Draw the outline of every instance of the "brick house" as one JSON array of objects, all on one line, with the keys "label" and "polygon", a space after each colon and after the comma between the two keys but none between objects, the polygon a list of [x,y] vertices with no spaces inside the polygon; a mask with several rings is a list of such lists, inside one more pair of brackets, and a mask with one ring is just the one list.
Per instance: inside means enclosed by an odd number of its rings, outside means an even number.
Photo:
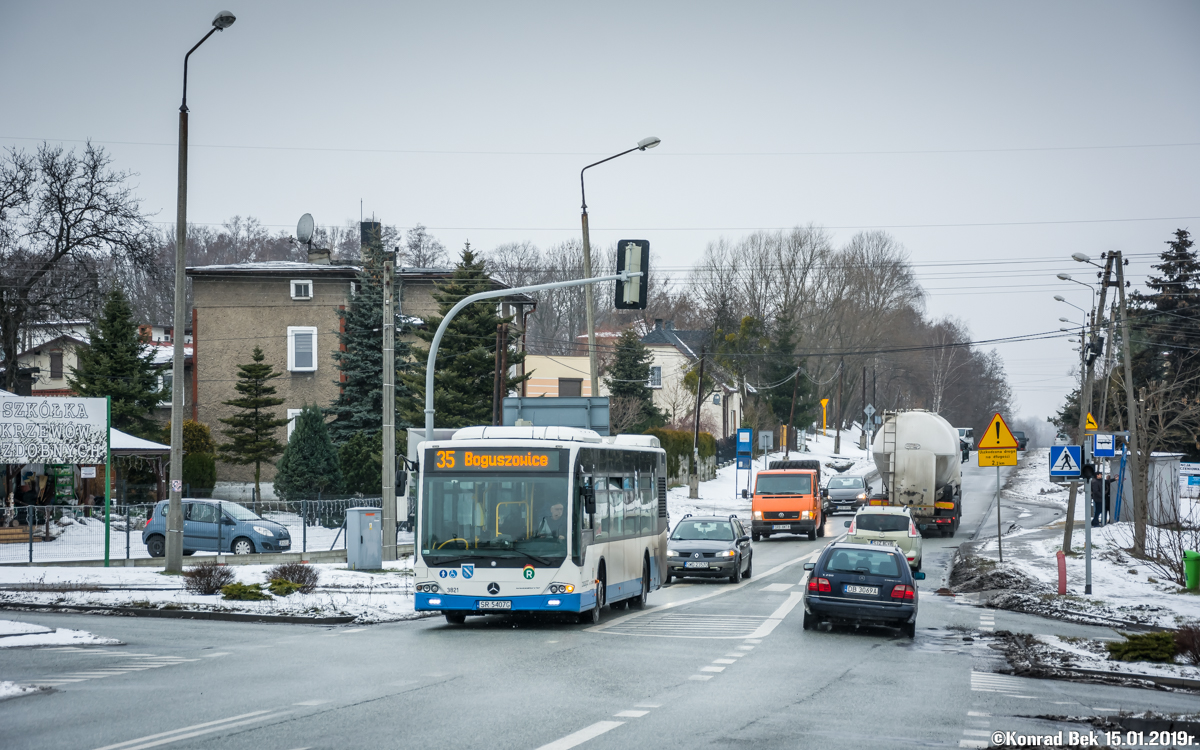
[{"label": "brick house", "polygon": [[[710,331],[675,329],[673,321],[657,319],[654,328],[640,340],[653,353],[650,381],[655,405],[665,413],[672,422],[683,419],[690,423],[695,409],[695,395],[684,387],[683,378],[699,359],[701,348],[710,342]],[[708,430],[718,439],[733,435],[739,426],[739,414],[742,410],[739,390],[730,377],[714,365],[711,358],[706,358],[706,379],[711,376],[716,384],[716,392],[708,396],[701,405],[701,428]]]}]

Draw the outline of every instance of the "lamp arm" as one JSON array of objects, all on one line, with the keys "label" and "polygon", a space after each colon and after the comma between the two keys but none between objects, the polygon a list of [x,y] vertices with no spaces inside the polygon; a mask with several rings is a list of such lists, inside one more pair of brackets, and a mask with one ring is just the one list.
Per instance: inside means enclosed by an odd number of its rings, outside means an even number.
[{"label": "lamp arm", "polygon": [[194,46],[186,53],[184,64],[183,89],[182,101],[180,111],[187,112],[186,101],[187,71],[188,60],[190,56],[200,46],[214,33],[220,29],[214,27]]}]

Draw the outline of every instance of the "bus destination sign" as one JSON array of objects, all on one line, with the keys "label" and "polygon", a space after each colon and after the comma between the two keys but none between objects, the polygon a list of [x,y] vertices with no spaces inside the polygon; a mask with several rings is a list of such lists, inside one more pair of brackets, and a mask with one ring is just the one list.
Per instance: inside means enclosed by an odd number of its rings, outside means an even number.
[{"label": "bus destination sign", "polygon": [[427,451],[426,466],[435,471],[474,472],[526,472],[530,471],[547,472],[560,472],[560,450],[524,450],[518,449],[496,450],[463,449],[431,449]]}]

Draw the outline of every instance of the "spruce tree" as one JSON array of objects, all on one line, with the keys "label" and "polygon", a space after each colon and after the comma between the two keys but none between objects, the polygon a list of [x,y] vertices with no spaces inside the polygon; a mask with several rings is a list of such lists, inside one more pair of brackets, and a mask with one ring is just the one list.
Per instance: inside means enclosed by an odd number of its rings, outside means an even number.
[{"label": "spruce tree", "polygon": [[98,398],[111,397],[112,427],[132,434],[145,437],[153,435],[158,429],[149,416],[159,403],[170,398],[170,391],[159,387],[159,370],[153,363],[154,353],[139,329],[126,296],[120,288],[114,287],[108,294],[100,316],[89,329],[90,344],[77,350],[77,366],[68,378],[68,385],[81,397]]},{"label": "spruce tree", "polygon": [[338,457],[343,479],[343,485],[346,492],[367,495],[374,495],[380,493],[382,486],[382,430],[373,433],[356,432],[338,448]]},{"label": "spruce tree", "polygon": [[322,411],[316,404],[306,405],[298,416],[290,440],[276,465],[277,471],[274,483],[275,494],[287,501],[304,497],[314,497],[317,492],[336,493],[342,491],[342,478],[337,455],[329,434]]},{"label": "spruce tree", "polygon": [[[495,366],[497,324],[513,322],[512,316],[503,319],[496,312],[495,299],[464,307],[451,321],[440,343],[434,382],[434,403],[437,427],[459,427],[491,424]],[[467,296],[492,288],[483,259],[475,255],[468,241],[450,279],[440,285],[433,298],[438,302],[441,316],[428,318],[425,328],[416,330],[415,335],[430,343],[444,316],[458,302]],[[402,411],[409,424],[424,424],[425,370],[428,348],[413,347],[412,353],[417,365],[402,377],[413,397],[406,400]],[[525,355],[513,346],[513,331],[507,346],[509,367],[522,363]],[[505,394],[518,386],[526,377],[506,377]]]},{"label": "spruce tree", "polygon": [[[353,436],[361,432],[374,433],[382,431],[383,321],[383,269],[387,256],[378,238],[373,238],[362,246],[362,267],[357,279],[357,290],[346,309],[338,313],[344,322],[344,332],[339,333],[339,342],[346,349],[333,352],[333,358],[342,377],[338,382],[340,389],[338,397],[326,413],[335,417],[328,427],[335,445],[342,446]],[[393,322],[395,326],[396,404],[395,428],[399,430],[414,424],[402,418],[400,405],[413,397],[400,375],[412,367],[409,344],[400,339],[403,332],[401,315],[397,313]],[[399,288],[394,310],[400,311]]]},{"label": "spruce tree", "polygon": [[615,345],[613,359],[604,381],[612,400],[627,399],[638,406],[639,416],[630,428],[630,432],[640,432],[665,424],[665,417],[653,403],[652,392],[648,385],[653,355],[640,339],[636,332],[631,329],[625,331],[618,337]]},{"label": "spruce tree", "polygon": [[803,373],[797,373],[798,361],[796,355],[795,328],[789,323],[780,319],[776,324],[768,347],[763,369],[764,384],[781,384],[767,391],[766,398],[772,412],[781,424],[787,424],[792,414],[793,394],[795,397],[795,410],[790,427],[810,424],[818,404],[812,397],[812,384]]},{"label": "spruce tree", "polygon": [[261,463],[272,461],[284,451],[284,445],[275,438],[278,427],[286,426],[289,420],[277,418],[273,408],[284,403],[284,399],[275,396],[276,390],[269,382],[283,374],[275,371],[272,365],[265,363],[265,354],[257,345],[253,351],[251,363],[238,365],[238,381],[234,387],[241,396],[223,403],[241,410],[237,415],[219,420],[230,427],[220,432],[231,440],[219,446],[221,460],[238,465],[255,465],[255,498],[261,497]]}]

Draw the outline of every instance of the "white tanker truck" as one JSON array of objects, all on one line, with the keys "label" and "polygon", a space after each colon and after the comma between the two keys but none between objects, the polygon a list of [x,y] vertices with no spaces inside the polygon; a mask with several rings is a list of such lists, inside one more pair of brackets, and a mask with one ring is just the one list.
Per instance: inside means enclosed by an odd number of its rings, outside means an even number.
[{"label": "white tanker truck", "polygon": [[937,413],[921,410],[885,413],[883,423],[872,443],[873,458],[883,480],[886,495],[874,495],[869,502],[874,505],[910,506],[913,518],[923,535],[954,535],[961,521],[961,486],[960,441],[958,431]]}]

